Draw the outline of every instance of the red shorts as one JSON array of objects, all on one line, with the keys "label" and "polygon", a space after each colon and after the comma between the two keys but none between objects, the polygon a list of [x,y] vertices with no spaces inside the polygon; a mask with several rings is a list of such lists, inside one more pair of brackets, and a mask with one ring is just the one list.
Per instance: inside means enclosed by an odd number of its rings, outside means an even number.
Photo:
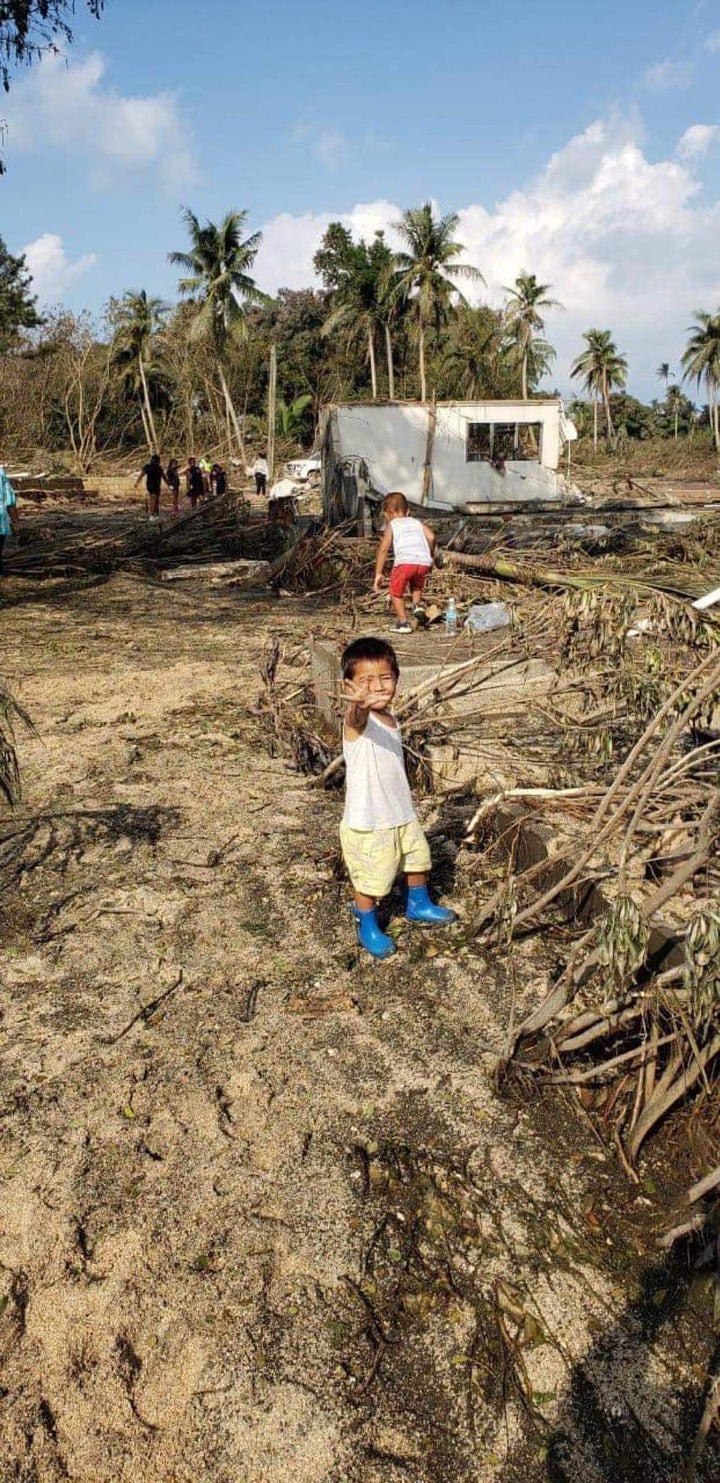
[{"label": "red shorts", "polygon": [[429,565],[399,564],[393,567],[389,582],[389,593],[396,598],[402,598],[409,587],[412,592],[422,592],[428,577],[432,569]]}]

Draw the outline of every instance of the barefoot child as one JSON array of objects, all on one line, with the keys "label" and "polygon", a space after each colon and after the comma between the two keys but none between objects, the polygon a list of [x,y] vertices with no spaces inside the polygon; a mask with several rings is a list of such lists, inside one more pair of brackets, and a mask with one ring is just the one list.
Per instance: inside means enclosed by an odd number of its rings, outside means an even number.
[{"label": "barefoot child", "polygon": [[393,566],[389,582],[389,591],[396,618],[396,632],[411,632],[404,600],[405,593],[408,589],[415,609],[419,606],[426,580],[432,569],[437,538],[433,530],[423,522],[408,516],[409,505],[405,496],[400,491],[386,495],[383,506],[387,524],[377,552],[374,586],[375,592],[380,591],[384,581],[383,574],[385,564],[392,548]]},{"label": "barefoot child", "polygon": [[375,957],[386,958],[396,951],[393,941],[378,926],[377,902],[389,892],[400,867],[407,875],[407,920],[432,926],[456,921],[455,912],[431,902],[426,885],[431,862],[428,843],[418,821],[406,775],[400,730],[390,711],[399,679],[398,660],[391,644],[371,636],[353,641],[342,654],[343,695],[347,703],[344,720],[343,751],[346,764],[346,802],[340,833],[343,856],[355,893],[355,912],[359,944]]}]

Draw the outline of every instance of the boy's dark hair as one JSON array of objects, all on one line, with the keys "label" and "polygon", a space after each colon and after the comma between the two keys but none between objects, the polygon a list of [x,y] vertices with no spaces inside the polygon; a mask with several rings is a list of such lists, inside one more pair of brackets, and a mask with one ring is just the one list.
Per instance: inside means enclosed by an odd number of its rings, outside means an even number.
[{"label": "boy's dark hair", "polygon": [[399,513],[406,516],[409,509],[409,504],[405,495],[400,491],[394,491],[387,494],[383,502],[383,508],[386,513]]},{"label": "boy's dark hair", "polygon": [[399,667],[397,657],[394,649],[390,643],[384,640],[369,636],[358,638],[350,643],[343,652],[341,660],[341,666],[343,680],[352,680],[356,665],[363,660],[375,661],[386,660],[396,679],[399,678]]}]

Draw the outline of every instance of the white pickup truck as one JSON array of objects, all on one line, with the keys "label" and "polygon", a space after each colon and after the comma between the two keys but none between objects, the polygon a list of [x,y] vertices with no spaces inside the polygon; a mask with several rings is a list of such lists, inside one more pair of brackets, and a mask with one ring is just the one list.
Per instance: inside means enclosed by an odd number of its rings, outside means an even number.
[{"label": "white pickup truck", "polygon": [[314,483],[319,481],[321,466],[321,457],[320,452],[308,457],[289,461],[285,465],[284,471],[286,476],[300,483]]}]

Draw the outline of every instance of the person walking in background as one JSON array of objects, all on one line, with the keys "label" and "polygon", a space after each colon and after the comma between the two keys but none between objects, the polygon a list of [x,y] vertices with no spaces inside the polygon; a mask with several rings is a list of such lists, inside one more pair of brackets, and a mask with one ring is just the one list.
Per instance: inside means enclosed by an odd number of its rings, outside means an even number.
[{"label": "person walking in background", "polygon": [[148,518],[152,522],[159,521],[159,503],[162,483],[164,482],[170,486],[162,467],[159,454],[154,453],[138,475],[134,487],[136,488],[144,476],[146,485]]},{"label": "person walking in background", "polygon": [[269,475],[269,467],[267,459],[264,455],[260,455],[256,459],[252,469],[255,480],[256,490],[256,494],[263,497],[266,493],[267,487],[267,482]]},{"label": "person walking in background", "polygon": [[17,502],[14,490],[4,466],[0,465],[0,575],[4,570],[4,549],[6,538],[13,533],[16,519],[15,511]]},{"label": "person walking in background", "polygon": [[211,494],[218,496],[224,495],[227,491],[228,484],[226,472],[218,462],[214,463],[210,472],[210,484]]},{"label": "person walking in background", "polygon": [[207,498],[211,491],[211,464],[208,456],[203,456],[199,461],[199,465],[202,477],[203,485],[203,497]]},{"label": "person walking in background", "polygon": [[171,490],[172,498],[172,512],[173,516],[179,516],[180,477],[179,464],[177,458],[171,458],[168,464],[166,474],[166,479]]},{"label": "person walking in background", "polygon": [[191,507],[194,511],[203,494],[203,477],[202,472],[195,457],[190,457],[186,468],[182,471],[182,475],[187,481],[187,493]]}]

